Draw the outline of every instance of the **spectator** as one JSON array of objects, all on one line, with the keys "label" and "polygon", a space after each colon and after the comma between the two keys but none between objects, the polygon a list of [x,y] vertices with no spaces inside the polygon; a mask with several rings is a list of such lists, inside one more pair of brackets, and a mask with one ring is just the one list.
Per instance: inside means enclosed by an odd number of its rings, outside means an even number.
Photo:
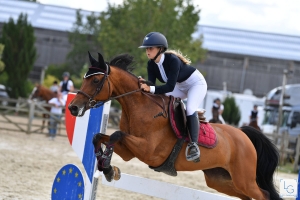
[{"label": "spectator", "polygon": [[62,76],[63,76],[63,81],[60,82],[60,91],[62,94],[64,99],[66,100],[67,95],[69,92],[73,92],[74,90],[74,88],[72,80],[70,80],[70,76],[69,72],[64,72]]},{"label": "spectator", "polygon": [[65,101],[62,97],[62,92],[61,94],[58,90],[57,92],[53,92],[55,93],[55,97],[49,100],[48,103],[52,106],[50,111],[51,115],[49,121],[49,133],[50,139],[54,140],[55,137],[57,132],[57,125],[60,119],[62,114],[63,106],[65,106]]},{"label": "spectator", "polygon": [[223,104],[221,104],[221,102],[219,98],[217,98],[216,100],[215,98],[212,109],[212,114],[213,118],[208,122],[215,123],[220,123],[225,124],[225,122],[222,116],[222,115],[224,108]]},{"label": "spectator", "polygon": [[219,107],[218,111],[219,115],[219,120],[223,123],[221,124],[225,124],[225,120],[223,119],[222,114],[224,110],[224,105],[222,104],[220,99],[218,97],[215,101],[215,102],[218,106]]},{"label": "spectator", "polygon": [[52,92],[57,92],[59,89],[58,82],[56,80],[52,83],[54,84],[50,87],[50,89]]},{"label": "spectator", "polygon": [[256,121],[257,123],[258,119],[258,112],[257,105],[254,105],[253,108],[252,112],[251,110],[250,118],[250,122]]}]

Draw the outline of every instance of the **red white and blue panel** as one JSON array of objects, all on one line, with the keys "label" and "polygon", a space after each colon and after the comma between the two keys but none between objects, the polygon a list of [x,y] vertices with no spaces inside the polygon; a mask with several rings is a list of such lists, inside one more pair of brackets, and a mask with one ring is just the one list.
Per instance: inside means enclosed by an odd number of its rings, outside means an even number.
[{"label": "red white and blue panel", "polygon": [[[94,152],[94,147],[92,142],[94,134],[101,133],[105,133],[106,131],[109,115],[110,105],[110,101],[102,106],[94,109],[88,109],[82,117],[76,117],[71,115],[70,110],[66,109],[65,114],[66,128],[69,141],[73,149],[81,161],[83,165],[87,175],[89,184],[86,181],[86,184],[91,185],[93,181],[93,176],[95,171],[95,167],[96,159]],[[67,107],[74,98],[76,94],[74,93],[69,93],[66,103],[66,107]]]}]

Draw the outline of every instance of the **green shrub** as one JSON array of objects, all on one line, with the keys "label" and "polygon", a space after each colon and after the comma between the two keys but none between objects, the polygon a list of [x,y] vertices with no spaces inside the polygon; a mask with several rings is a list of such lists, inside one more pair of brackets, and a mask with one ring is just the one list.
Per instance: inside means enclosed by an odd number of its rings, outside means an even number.
[{"label": "green shrub", "polygon": [[222,115],[226,123],[233,125],[238,125],[238,124],[240,120],[241,116],[239,108],[236,104],[234,97],[227,97],[224,101],[223,103],[224,107],[224,111]]}]

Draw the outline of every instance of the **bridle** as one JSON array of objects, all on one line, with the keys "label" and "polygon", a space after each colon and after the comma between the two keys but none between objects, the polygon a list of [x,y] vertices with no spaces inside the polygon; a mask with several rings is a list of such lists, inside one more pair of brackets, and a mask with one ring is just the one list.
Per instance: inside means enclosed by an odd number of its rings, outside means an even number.
[{"label": "bridle", "polygon": [[[153,101],[160,107],[164,110],[153,117],[155,118],[159,116],[162,116],[166,118],[168,117],[168,114],[165,107],[165,101],[161,95],[160,97],[162,100],[163,104],[161,105],[157,100],[152,97],[154,94],[144,92],[141,88],[116,96],[112,97],[109,96],[110,92],[110,83],[108,78],[109,76],[109,67],[106,63],[106,70],[103,72],[99,72],[86,76],[86,75],[83,77],[84,79],[90,76],[97,75],[95,74],[100,74],[104,75],[100,82],[98,83],[97,84],[96,90],[92,96],[91,94],[91,96],[84,92],[80,90],[77,91],[77,93],[81,94],[88,98],[88,102],[87,102],[90,108],[97,108],[102,106],[107,102],[111,100],[119,98],[125,96],[129,95],[136,92],[141,92],[144,94]],[[103,88],[104,84],[107,79],[108,83],[108,96],[107,100],[101,101],[97,101],[94,99],[100,92]]]}]

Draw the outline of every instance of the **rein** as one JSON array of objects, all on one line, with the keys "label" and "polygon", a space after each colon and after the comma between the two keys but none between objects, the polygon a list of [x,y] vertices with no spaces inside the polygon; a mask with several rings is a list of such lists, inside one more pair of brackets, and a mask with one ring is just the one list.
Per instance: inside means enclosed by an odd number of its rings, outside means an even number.
[{"label": "rein", "polygon": [[[83,95],[89,99],[89,101],[87,102],[91,108],[97,108],[102,106],[107,102],[111,100],[115,99],[132,94],[136,92],[140,92],[145,95],[162,109],[163,111],[154,116],[154,118],[161,116],[162,116],[165,118],[169,117],[168,116],[168,114],[166,110],[165,101],[162,96],[159,96],[163,102],[162,105],[155,99],[151,96],[158,96],[153,94],[144,92],[141,88],[113,97],[110,97],[108,96],[107,100],[103,101],[98,101],[94,100],[94,96],[95,97],[99,94],[103,87],[106,80],[108,81],[108,90],[110,91],[110,83],[108,77],[109,76],[108,71],[108,66],[106,63],[106,69],[105,73],[100,73],[104,75],[103,79],[97,84],[97,86],[96,90],[92,96],[91,96],[84,92],[80,90],[77,91],[77,95],[79,93]],[[107,94],[109,95],[110,92]],[[137,82],[140,83],[140,81]]]}]

